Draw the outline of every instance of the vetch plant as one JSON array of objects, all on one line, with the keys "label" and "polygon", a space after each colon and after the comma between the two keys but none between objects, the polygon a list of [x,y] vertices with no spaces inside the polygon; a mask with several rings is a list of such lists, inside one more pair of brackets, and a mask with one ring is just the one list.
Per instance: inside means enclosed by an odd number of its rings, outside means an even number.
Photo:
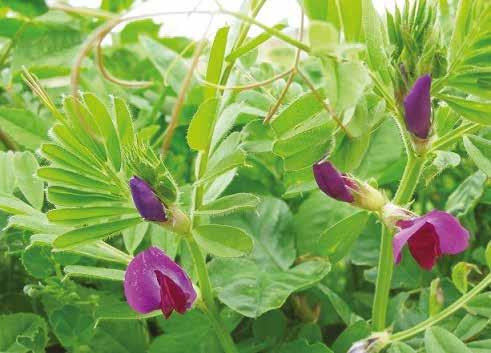
[{"label": "vetch plant", "polygon": [[[269,0],[245,0],[239,11],[232,11],[225,2],[216,1],[211,8],[132,15],[133,1],[102,1],[99,9],[38,1],[5,1],[0,16],[0,279],[0,352],[189,352],[232,353],[243,352],[358,353],[395,352],[462,353],[490,351],[491,217],[491,135],[490,52],[491,4],[486,0],[413,0],[390,12],[378,13],[372,0],[298,1],[299,27],[258,20]],[[156,18],[191,14],[211,19],[208,29],[196,29],[198,39],[164,35]],[[228,24],[213,31],[215,15],[226,15]]]}]

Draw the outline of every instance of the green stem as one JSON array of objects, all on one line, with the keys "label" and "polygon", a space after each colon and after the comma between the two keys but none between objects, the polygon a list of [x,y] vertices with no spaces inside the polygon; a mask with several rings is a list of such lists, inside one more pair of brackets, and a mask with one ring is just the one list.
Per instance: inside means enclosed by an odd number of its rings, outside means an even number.
[{"label": "green stem", "polygon": [[461,308],[469,301],[475,296],[485,289],[491,285],[491,272],[477,285],[471,290],[462,296],[456,301],[445,309],[439,313],[433,316],[409,329],[404,331],[399,332],[395,334],[391,335],[390,342],[395,342],[404,340],[409,338],[419,333],[424,331],[428,328],[432,326],[442,320],[448,317]]},{"label": "green stem", "polygon": [[187,244],[192,256],[195,267],[197,272],[200,289],[203,301],[206,307],[205,311],[208,316],[218,338],[223,348],[225,353],[238,353],[238,351],[231,336],[223,324],[220,318],[217,306],[214,299],[213,292],[207,270],[204,256],[199,246],[194,239],[192,235],[186,238]]},{"label": "green stem", "polygon": [[255,25],[275,37],[297,48],[306,52],[310,52],[310,47],[307,45],[285,34],[279,30],[270,27],[258,21],[254,18],[248,16],[241,13],[225,10],[221,10],[220,12],[240,19],[248,23]]},{"label": "green stem", "polygon": [[374,331],[383,331],[385,328],[387,309],[391,282],[393,270],[393,258],[391,242],[392,238],[390,231],[382,224],[380,253],[379,257],[375,296],[374,301],[372,315],[372,327]]},{"label": "green stem", "polygon": [[[382,225],[382,235],[379,259],[375,295],[372,314],[372,327],[374,331],[383,331],[386,327],[386,317],[393,271],[394,263],[392,251],[392,233]],[[400,183],[393,202],[396,204],[405,204],[409,202],[417,185],[425,162],[425,158],[408,154],[408,160]]]}]

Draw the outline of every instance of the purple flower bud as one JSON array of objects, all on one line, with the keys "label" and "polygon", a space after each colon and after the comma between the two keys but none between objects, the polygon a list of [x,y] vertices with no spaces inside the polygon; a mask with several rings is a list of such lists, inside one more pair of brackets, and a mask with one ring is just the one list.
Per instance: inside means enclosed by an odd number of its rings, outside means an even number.
[{"label": "purple flower bud", "polygon": [[430,92],[432,79],[430,75],[424,75],[417,79],[411,90],[404,100],[405,116],[405,120],[407,128],[410,132],[421,139],[425,139],[428,137],[431,125],[431,101]]},{"label": "purple flower bud", "polygon": [[166,319],[170,316],[174,310],[182,314],[191,308],[197,296],[192,283],[184,270],[163,252],[154,246],[137,255],[129,264],[125,274],[124,287],[125,295],[128,303],[136,312],[145,313],[161,309]]},{"label": "purple flower bud", "polygon": [[393,242],[393,251],[395,262],[400,263],[402,256],[402,248],[407,244],[412,255],[420,266],[424,269],[431,270],[440,256],[446,254],[453,255],[463,251],[469,246],[469,233],[459,222],[455,217],[443,211],[433,210],[425,215],[408,220],[402,220],[396,223],[400,230],[394,237]]},{"label": "purple flower bud", "polygon": [[348,178],[343,175],[328,161],[322,161],[313,165],[313,171],[316,182],[320,189],[329,196],[337,200],[352,203],[354,198],[350,190],[354,185]]},{"label": "purple flower bud", "polygon": [[163,222],[167,220],[167,217],[165,211],[164,206],[151,187],[146,181],[136,176],[132,176],[129,183],[133,200],[136,207],[142,217],[148,221]]}]

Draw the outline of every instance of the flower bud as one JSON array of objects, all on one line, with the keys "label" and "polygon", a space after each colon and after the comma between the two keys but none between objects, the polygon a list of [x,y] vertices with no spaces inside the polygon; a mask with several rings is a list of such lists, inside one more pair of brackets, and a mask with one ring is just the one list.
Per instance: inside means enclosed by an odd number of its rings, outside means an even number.
[{"label": "flower bud", "polygon": [[337,200],[345,202],[352,203],[354,199],[350,189],[350,184],[349,180],[334,167],[330,161],[322,161],[317,163],[313,167],[313,171],[315,179],[320,189],[327,195]]},{"label": "flower bud", "polygon": [[432,78],[431,75],[424,75],[417,79],[412,88],[404,100],[404,108],[406,127],[413,135],[420,139],[427,140],[431,126],[431,98],[430,94]]},{"label": "flower bud", "polygon": [[163,204],[157,196],[150,185],[144,180],[134,175],[130,180],[129,184],[130,186],[132,196],[135,206],[142,217],[143,218],[148,221],[161,222],[167,221],[167,216]]},{"label": "flower bud", "polygon": [[352,177],[341,173],[328,161],[321,161],[313,166],[313,171],[315,179],[320,189],[327,195],[337,200],[350,203],[355,206],[372,211],[380,211],[387,202],[386,196],[366,182],[359,181]]},{"label": "flower bud", "polygon": [[375,333],[371,336],[363,340],[358,341],[353,344],[350,348],[347,353],[377,353],[381,351],[389,342],[389,334],[386,332],[378,332],[380,333]]}]

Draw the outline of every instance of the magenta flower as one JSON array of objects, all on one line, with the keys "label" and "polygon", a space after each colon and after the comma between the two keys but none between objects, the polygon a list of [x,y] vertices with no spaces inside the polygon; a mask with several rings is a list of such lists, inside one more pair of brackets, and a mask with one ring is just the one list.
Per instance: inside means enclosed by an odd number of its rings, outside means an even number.
[{"label": "magenta flower", "polygon": [[354,185],[346,176],[342,174],[328,161],[322,161],[313,165],[313,173],[318,186],[327,195],[337,200],[352,203],[354,199],[350,189],[354,187]]},{"label": "magenta flower", "polygon": [[446,254],[451,255],[459,253],[463,251],[468,247],[469,237],[469,232],[461,225],[457,219],[450,214],[439,210],[433,210],[425,215],[408,220],[402,220],[396,223],[400,230],[394,237],[393,242],[393,251],[395,262],[400,263],[402,256],[402,249],[407,242],[410,252],[420,266],[427,270],[431,270],[440,256]]},{"label": "magenta flower", "polygon": [[431,125],[431,100],[430,93],[432,78],[430,75],[424,75],[417,79],[411,90],[404,100],[405,116],[405,120],[407,128],[410,132],[421,139],[425,139],[428,137]]},{"label": "magenta flower", "polygon": [[129,183],[133,200],[136,207],[142,217],[147,221],[162,222],[166,221],[167,217],[165,211],[164,206],[151,187],[146,181],[137,176],[133,176]]},{"label": "magenta flower", "polygon": [[197,296],[192,283],[185,271],[162,251],[154,246],[137,255],[130,263],[125,273],[124,288],[126,299],[129,305],[136,311],[142,313],[146,313],[160,309],[166,318],[170,316],[174,310],[182,314],[191,308]]}]

